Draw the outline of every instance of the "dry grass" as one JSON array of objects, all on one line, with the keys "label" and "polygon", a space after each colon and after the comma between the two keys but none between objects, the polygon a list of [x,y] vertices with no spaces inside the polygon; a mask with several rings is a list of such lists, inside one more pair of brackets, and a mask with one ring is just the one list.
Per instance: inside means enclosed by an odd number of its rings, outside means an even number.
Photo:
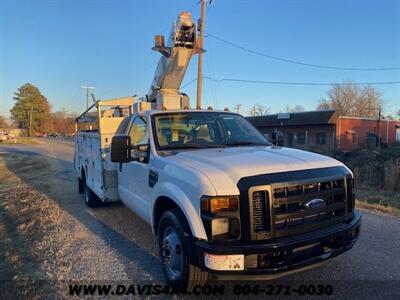
[{"label": "dry grass", "polygon": [[357,187],[356,190],[356,196],[357,200],[370,204],[377,205],[383,207],[391,207],[395,209],[400,209],[400,193],[391,191],[379,190],[369,187]]},{"label": "dry grass", "polygon": [[16,140],[12,141],[10,140],[8,141],[4,141],[0,143],[0,145],[5,144],[25,144],[29,145],[34,144],[39,144],[42,142],[37,139],[38,138],[24,137],[17,137]]},{"label": "dry grass", "polygon": [[354,174],[358,200],[368,204],[372,204],[384,207],[391,207],[400,209],[400,146],[392,146],[391,148],[380,150],[382,151],[363,151],[344,154],[338,154],[336,158],[342,161],[352,169]]},{"label": "dry grass", "polygon": [[[73,244],[86,236],[71,234],[70,227],[74,225],[69,214],[64,211],[56,202],[24,181],[8,168],[3,159],[5,155],[0,152],[0,241],[0,277],[5,285],[3,291],[0,284],[0,300],[5,293],[7,299],[17,291],[23,299],[28,295],[35,295],[39,298],[44,295],[48,298],[60,298],[62,280],[68,279],[68,275],[73,267],[75,262],[70,258],[74,256]],[[28,161],[25,156],[7,154],[7,163],[12,162],[13,166],[28,174],[32,171],[32,180],[41,180],[44,170],[51,168],[43,161]]]},{"label": "dry grass", "polygon": [[382,204],[372,203],[367,202],[364,200],[356,200],[356,205],[358,209],[365,209],[367,210],[376,212],[381,213],[393,215],[399,217],[400,217],[400,209],[399,209],[392,207],[381,205]]},{"label": "dry grass", "polygon": [[55,256],[60,255],[55,246],[59,246],[55,237],[62,227],[60,225],[63,221],[62,211],[49,198],[30,187],[8,170],[0,156],[0,235],[2,242],[0,246],[0,277],[5,285],[4,289],[0,289],[0,294],[14,293],[18,292],[21,297],[36,295],[37,288],[41,289],[41,294],[49,296],[57,294],[49,285],[37,287],[44,281],[54,280],[54,274],[61,271],[59,266],[52,263]]}]

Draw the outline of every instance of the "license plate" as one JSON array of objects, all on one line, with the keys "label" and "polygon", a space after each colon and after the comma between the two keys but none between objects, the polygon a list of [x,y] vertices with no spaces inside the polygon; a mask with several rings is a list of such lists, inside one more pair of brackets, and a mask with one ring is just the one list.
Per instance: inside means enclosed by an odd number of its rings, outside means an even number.
[{"label": "license plate", "polygon": [[215,255],[207,253],[204,254],[205,266],[208,268],[213,270],[222,271],[239,271],[244,270],[244,255]]}]

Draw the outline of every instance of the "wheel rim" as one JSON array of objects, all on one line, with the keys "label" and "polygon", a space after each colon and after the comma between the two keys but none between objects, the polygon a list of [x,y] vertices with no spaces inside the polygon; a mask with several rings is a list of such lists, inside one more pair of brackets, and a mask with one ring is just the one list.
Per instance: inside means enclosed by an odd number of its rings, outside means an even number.
[{"label": "wheel rim", "polygon": [[89,189],[86,185],[84,189],[85,201],[87,203],[89,203]]},{"label": "wheel rim", "polygon": [[184,261],[182,250],[182,244],[180,239],[176,231],[172,227],[168,227],[164,232],[162,241],[161,246],[161,258],[166,272],[168,276],[172,281],[180,277],[183,271]]}]

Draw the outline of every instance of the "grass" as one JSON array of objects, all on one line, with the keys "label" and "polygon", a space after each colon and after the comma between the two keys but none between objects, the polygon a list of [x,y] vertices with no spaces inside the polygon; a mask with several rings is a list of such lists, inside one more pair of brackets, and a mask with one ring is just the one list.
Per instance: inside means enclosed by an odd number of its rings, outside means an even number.
[{"label": "grass", "polygon": [[357,198],[361,201],[363,201],[372,204],[377,204],[381,206],[390,207],[396,208],[396,209],[400,210],[400,193],[389,191],[380,190],[382,191],[376,191],[375,189],[367,188],[359,188],[357,189],[356,190],[357,194]]},{"label": "grass", "polygon": [[375,203],[366,202],[365,200],[356,200],[356,206],[357,208],[362,210],[364,209],[377,212],[383,213],[400,217],[400,210],[396,208],[382,205]]},{"label": "grass", "polygon": [[59,252],[54,252],[52,247],[57,245],[55,239],[60,235],[57,231],[63,221],[58,206],[49,198],[26,183],[7,167],[10,162],[18,169],[24,170],[26,174],[31,174],[33,169],[39,171],[45,169],[43,163],[30,160],[28,156],[0,153],[0,279],[0,299],[20,299],[41,299],[45,298],[54,299],[60,298],[57,290],[58,284],[45,284],[50,280],[54,280],[61,271],[57,269],[58,265],[55,261]]}]

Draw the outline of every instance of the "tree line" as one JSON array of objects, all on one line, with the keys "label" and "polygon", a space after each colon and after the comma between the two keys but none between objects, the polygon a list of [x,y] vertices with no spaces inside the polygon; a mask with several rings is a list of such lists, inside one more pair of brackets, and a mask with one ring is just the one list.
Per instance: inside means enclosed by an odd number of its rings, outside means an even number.
[{"label": "tree line", "polygon": [[38,134],[48,133],[71,134],[75,132],[75,122],[76,114],[63,111],[52,112],[50,103],[37,87],[30,83],[26,83],[19,88],[14,94],[14,105],[10,111],[12,124],[5,119],[4,117],[0,116],[0,128],[5,128],[16,127],[24,130],[25,134],[29,136],[34,136]]},{"label": "tree line", "polygon": [[[2,116],[0,116],[0,128],[6,128],[14,126],[25,130],[26,135],[33,136],[37,134],[48,133],[71,134],[75,132],[75,122],[76,114],[63,111],[52,112],[50,103],[37,87],[30,83],[26,83],[19,88],[15,93],[13,98],[15,102],[13,107],[10,111],[13,124],[11,124]],[[331,109],[336,110],[339,116],[347,116],[373,118],[384,117],[390,119],[396,117],[400,118],[400,109],[395,116],[383,115],[384,109],[383,93],[374,87],[370,86],[360,87],[349,81],[342,84],[334,84],[328,91],[326,97],[319,101],[316,110],[327,110]],[[267,106],[260,104],[256,104],[250,108],[249,115],[254,116],[268,115],[272,111]],[[305,109],[300,105],[292,107],[286,105],[281,112],[301,112]]]}]

